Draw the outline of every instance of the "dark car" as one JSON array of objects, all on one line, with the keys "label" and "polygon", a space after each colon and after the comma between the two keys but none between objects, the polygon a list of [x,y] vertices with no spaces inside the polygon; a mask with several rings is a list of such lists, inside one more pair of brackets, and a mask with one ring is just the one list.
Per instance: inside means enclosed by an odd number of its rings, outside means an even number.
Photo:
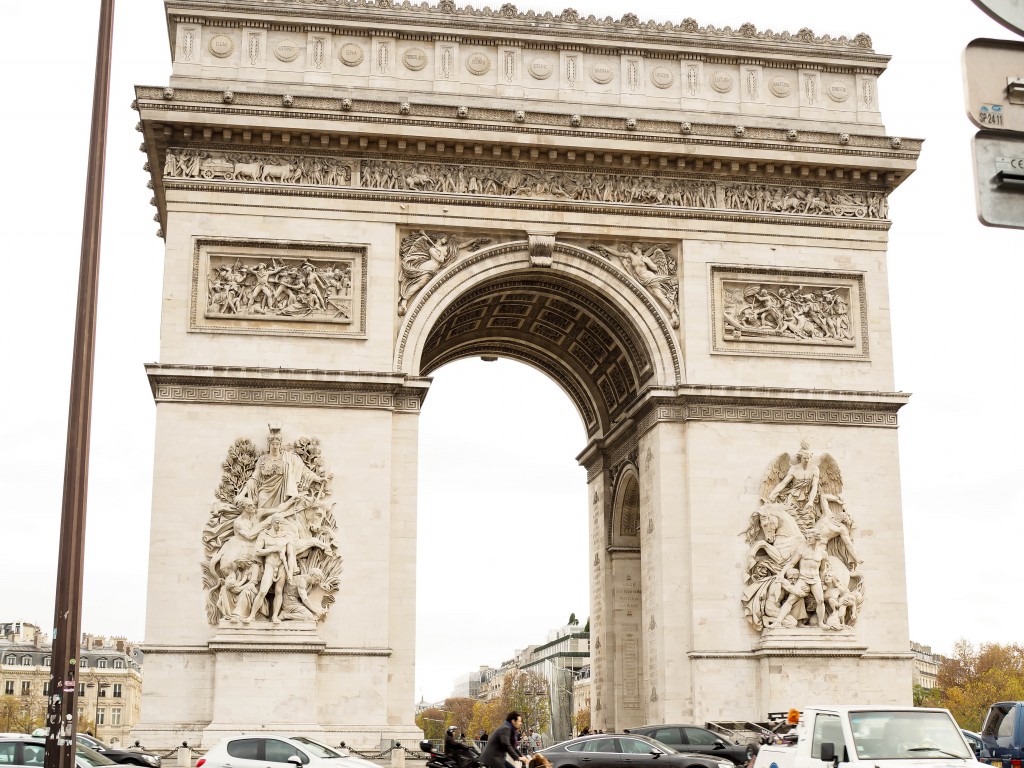
[{"label": "dark car", "polygon": [[112,747],[87,734],[76,734],[78,742],[103,755],[115,763],[141,766],[145,768],[161,768],[161,758],[157,755],[138,749],[120,749]]},{"label": "dark car", "polygon": [[552,762],[553,768],[734,768],[730,761],[703,755],[679,752],[667,745],[640,735],[628,734],[595,734],[562,742],[538,752]]},{"label": "dark car", "polygon": [[706,756],[725,758],[736,765],[746,764],[756,751],[756,745],[743,743],[732,743],[712,731],[695,725],[677,724],[666,724],[662,725],[647,725],[628,729],[629,733],[647,736],[681,751],[701,754]]}]

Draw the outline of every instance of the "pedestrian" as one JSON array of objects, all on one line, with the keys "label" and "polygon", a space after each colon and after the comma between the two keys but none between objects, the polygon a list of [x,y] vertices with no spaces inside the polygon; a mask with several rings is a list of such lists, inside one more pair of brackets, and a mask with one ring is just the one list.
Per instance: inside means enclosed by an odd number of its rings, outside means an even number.
[{"label": "pedestrian", "polygon": [[488,740],[488,734],[486,730],[482,730],[479,735],[478,739],[480,742],[485,744]]},{"label": "pedestrian", "polygon": [[589,726],[585,726],[579,735],[582,737],[582,736],[586,736],[590,735],[590,731]]},{"label": "pedestrian", "polygon": [[522,715],[516,711],[508,712],[505,720],[489,737],[480,758],[480,763],[487,768],[505,768],[506,762],[506,757],[511,757],[513,761],[520,762],[526,768],[527,760],[518,748],[519,730],[522,725]]}]

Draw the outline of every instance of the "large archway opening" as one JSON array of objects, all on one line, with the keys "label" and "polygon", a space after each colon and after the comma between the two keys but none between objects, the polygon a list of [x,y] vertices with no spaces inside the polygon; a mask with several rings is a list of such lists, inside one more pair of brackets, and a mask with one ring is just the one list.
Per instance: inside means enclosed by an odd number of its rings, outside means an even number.
[{"label": "large archway opening", "polygon": [[[435,378],[421,415],[418,576],[418,684],[424,696],[428,678],[448,663],[447,678],[436,684],[446,696],[456,677],[484,664],[497,665],[528,645],[546,642],[545,631],[564,625],[572,612],[585,621],[593,609],[600,614],[591,628],[591,643],[624,648],[614,666],[602,672],[605,683],[622,687],[633,706],[639,705],[643,685],[639,530],[639,491],[634,470],[628,488],[617,483],[625,463],[594,476],[593,451],[618,455],[635,436],[631,418],[653,384],[679,378],[678,355],[673,343],[658,344],[669,324],[636,286],[585,249],[555,244],[552,264],[537,265],[525,242],[491,248],[461,277],[441,277],[411,308],[405,331],[410,372]],[[551,432],[568,417],[567,400],[579,416],[561,436]],[[597,719],[614,723],[625,716],[614,705]],[[446,387],[469,386],[449,404]],[[562,485],[550,491],[543,481],[557,474]],[[576,456],[586,454],[589,474],[576,465]],[[433,434],[434,407],[442,427]],[[489,373],[493,381],[476,384]],[[457,439],[454,429],[469,431]]]},{"label": "large archway opening", "polygon": [[586,441],[585,431],[567,396],[554,381],[529,366],[503,359],[488,363],[476,358],[451,363],[436,371],[431,390],[420,416],[417,546],[417,699],[435,702],[451,695],[456,679],[485,665],[498,666],[518,649],[545,641],[547,630],[564,625],[572,612],[584,623],[589,613],[586,473],[574,458]]}]

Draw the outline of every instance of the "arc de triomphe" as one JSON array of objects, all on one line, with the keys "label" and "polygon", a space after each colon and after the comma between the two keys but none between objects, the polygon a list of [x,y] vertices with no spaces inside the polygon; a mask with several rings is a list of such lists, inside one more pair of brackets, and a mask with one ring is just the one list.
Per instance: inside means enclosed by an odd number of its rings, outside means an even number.
[{"label": "arc de triomphe", "polygon": [[539,368],[560,384],[579,411],[589,439],[580,456],[588,477],[594,727],[610,730],[648,722],[751,718],[813,699],[906,703],[912,691],[895,418],[907,396],[894,392],[886,275],[887,197],[913,170],[922,143],[885,135],[877,85],[888,61],[864,34],[839,38],[641,20],[530,12],[366,0],[166,0],[173,73],[168,87],[138,87],[136,101],[166,253],[160,362],[147,367],[158,409],[144,691],[138,736],[149,746],[211,743],[224,734],[261,728],[323,734],[358,746],[413,737],[417,420],[432,370],[468,356],[502,356]]}]

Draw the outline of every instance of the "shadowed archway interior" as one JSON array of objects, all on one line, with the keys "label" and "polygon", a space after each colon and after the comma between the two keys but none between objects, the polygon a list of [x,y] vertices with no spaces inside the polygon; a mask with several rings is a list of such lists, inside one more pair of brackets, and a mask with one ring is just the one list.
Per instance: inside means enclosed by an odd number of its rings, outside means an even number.
[{"label": "shadowed archway interior", "polygon": [[628,318],[595,292],[551,270],[532,270],[487,282],[459,297],[436,321],[424,346],[421,370],[423,376],[451,361],[476,356],[499,356],[521,361],[546,373],[561,385],[577,407],[589,435],[606,431],[620,418],[653,378],[652,359]]}]

